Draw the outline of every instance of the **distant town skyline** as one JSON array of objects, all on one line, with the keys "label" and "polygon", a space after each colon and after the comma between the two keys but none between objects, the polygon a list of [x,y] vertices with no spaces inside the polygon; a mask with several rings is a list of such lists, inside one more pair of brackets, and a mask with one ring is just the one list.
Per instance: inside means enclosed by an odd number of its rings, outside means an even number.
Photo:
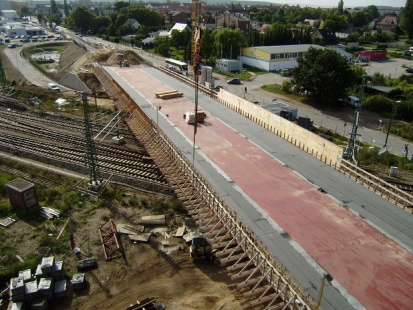
[{"label": "distant town skyline", "polygon": [[[394,0],[390,1],[386,0],[344,0],[344,8],[362,7],[366,7],[372,5],[379,6],[383,6],[396,7],[398,8],[406,6],[406,0]],[[279,0],[271,0],[271,2],[286,4],[291,5],[301,5],[299,6],[305,5],[313,7],[337,7],[340,0],[283,0],[279,2]]]}]

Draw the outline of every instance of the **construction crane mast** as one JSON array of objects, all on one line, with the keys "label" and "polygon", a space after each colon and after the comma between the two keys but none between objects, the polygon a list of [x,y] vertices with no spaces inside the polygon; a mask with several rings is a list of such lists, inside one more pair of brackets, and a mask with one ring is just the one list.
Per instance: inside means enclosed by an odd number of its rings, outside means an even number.
[{"label": "construction crane mast", "polygon": [[195,85],[195,109],[194,113],[195,117],[194,129],[193,146],[193,165],[195,158],[195,138],[197,131],[198,102],[199,84],[198,69],[199,71],[199,64],[201,60],[200,54],[201,40],[201,30],[199,24],[200,8],[200,4],[198,0],[192,0],[192,27],[191,50],[191,60],[190,67],[192,68],[191,73],[193,74]]}]

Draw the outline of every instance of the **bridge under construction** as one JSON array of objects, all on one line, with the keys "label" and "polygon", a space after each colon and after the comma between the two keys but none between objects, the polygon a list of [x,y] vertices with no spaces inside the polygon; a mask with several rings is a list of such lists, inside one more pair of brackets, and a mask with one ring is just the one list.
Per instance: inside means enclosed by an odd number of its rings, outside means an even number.
[{"label": "bridge under construction", "polygon": [[[235,99],[224,93],[229,100],[218,98],[213,90],[201,89],[200,106],[208,114],[203,125],[198,125],[196,142],[191,153],[193,127],[181,119],[184,113],[193,109],[189,79],[183,78],[182,97],[165,100],[156,97],[156,93],[172,91],[170,84],[176,78],[151,67],[117,68],[95,66],[95,74],[119,109],[125,113],[128,124],[149,153],[214,249],[219,262],[225,266],[232,278],[240,280],[238,286],[250,300],[251,307],[259,306],[268,309],[317,309],[320,305],[324,309],[336,309],[363,308],[374,309],[409,308],[413,289],[413,258],[411,242],[412,232],[407,222],[403,233],[388,234],[353,211],[352,204],[360,193],[341,193],[346,199],[338,199],[293,170],[278,157],[287,156],[277,149],[269,151],[235,128],[236,121],[221,116],[222,110],[243,115],[241,122],[260,133],[270,145],[274,144],[275,134],[298,147],[288,156],[301,160],[302,153],[311,153],[307,161],[318,162],[319,168],[332,176],[326,185],[333,187],[338,175],[348,174],[347,183],[361,182],[368,185],[359,187],[370,194],[374,201],[365,201],[366,206],[375,205],[388,206],[386,199],[402,208],[392,206],[388,213],[405,213],[408,222],[411,217],[411,196],[388,186],[358,171],[348,163],[338,158],[337,149],[322,141],[316,146],[298,137],[308,134],[296,131],[296,136],[287,130],[278,131],[277,126],[266,124],[253,108],[242,110],[243,101]],[[335,278],[320,296],[320,286],[328,272]],[[319,283],[311,280],[319,276]],[[368,189],[381,194],[376,195]]]}]

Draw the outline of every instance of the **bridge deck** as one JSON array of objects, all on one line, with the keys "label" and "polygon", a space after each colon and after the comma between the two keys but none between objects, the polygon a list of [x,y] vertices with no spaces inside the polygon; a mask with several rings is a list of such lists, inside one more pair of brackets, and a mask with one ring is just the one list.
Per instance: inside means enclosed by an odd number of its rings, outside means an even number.
[{"label": "bridge deck", "polygon": [[[197,145],[207,157],[229,177],[315,260],[325,269],[334,271],[334,277],[353,296],[364,306],[369,309],[407,309],[411,307],[413,287],[413,254],[408,251],[344,208],[293,172],[271,156],[211,115],[207,116],[205,123],[199,125],[196,137]],[[170,121],[191,141],[193,136],[193,126],[186,124],[183,118],[184,112],[193,110],[193,103],[184,97],[167,100],[156,99],[154,93],[173,90],[166,85],[137,68],[127,70],[114,67],[116,72],[150,102],[154,105],[162,107],[160,113],[168,116]]]}]

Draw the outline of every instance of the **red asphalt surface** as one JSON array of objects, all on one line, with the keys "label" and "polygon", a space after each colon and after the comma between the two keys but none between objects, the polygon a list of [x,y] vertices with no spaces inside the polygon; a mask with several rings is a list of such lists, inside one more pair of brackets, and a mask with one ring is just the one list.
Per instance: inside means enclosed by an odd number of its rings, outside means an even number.
[{"label": "red asphalt surface", "polygon": [[[413,254],[402,247],[342,207],[285,167],[272,157],[216,118],[208,115],[204,124],[199,124],[196,139],[197,146],[223,171],[316,261],[326,270],[354,297],[367,309],[413,309]],[[194,104],[184,97],[166,100],[156,99],[154,94],[173,89],[137,68],[113,69],[153,104],[162,107],[160,111],[164,116],[168,114],[171,121],[192,141],[193,135],[193,126],[186,124],[182,117],[185,112],[194,110]]]}]

